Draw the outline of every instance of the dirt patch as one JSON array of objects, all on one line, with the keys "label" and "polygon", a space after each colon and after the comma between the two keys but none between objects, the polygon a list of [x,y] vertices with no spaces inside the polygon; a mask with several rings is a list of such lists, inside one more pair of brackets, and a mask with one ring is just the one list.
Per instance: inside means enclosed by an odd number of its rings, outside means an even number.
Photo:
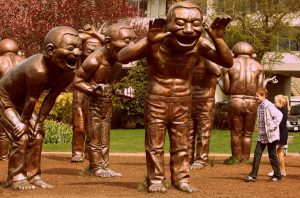
[{"label": "dirt patch", "polygon": [[[16,192],[6,188],[0,189],[0,197],[73,197],[102,197],[137,197],[189,197],[265,197],[300,197],[300,155],[286,157],[287,177],[279,182],[268,182],[268,178],[267,173],[272,170],[267,157],[263,157],[261,162],[257,181],[253,183],[246,183],[241,179],[251,171],[251,164],[243,165],[224,165],[223,162],[228,156],[210,156],[211,164],[203,169],[191,171],[190,183],[199,189],[199,192],[190,194],[184,193],[170,187],[166,194],[150,194],[144,191],[139,191],[138,187],[144,180],[146,173],[145,157],[141,156],[111,156],[110,159],[112,169],[123,173],[123,177],[115,178],[103,179],[92,176],[84,176],[80,173],[87,167],[88,162],[80,163],[70,163],[70,155],[62,154],[43,154],[42,159],[42,177],[49,183],[54,185],[54,189],[39,189],[21,192]],[[7,176],[7,162],[0,161],[0,183],[4,183]],[[167,178],[167,182],[170,183],[170,176],[169,165],[165,167]],[[166,163],[170,160],[167,156]]]}]

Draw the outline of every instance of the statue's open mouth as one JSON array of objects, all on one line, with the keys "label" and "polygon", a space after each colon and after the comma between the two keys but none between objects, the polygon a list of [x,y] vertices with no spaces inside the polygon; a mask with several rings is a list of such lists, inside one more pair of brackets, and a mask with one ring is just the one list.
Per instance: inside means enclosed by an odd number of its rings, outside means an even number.
[{"label": "statue's open mouth", "polygon": [[71,58],[67,58],[65,62],[66,62],[66,64],[69,68],[74,69],[76,68],[77,59]]},{"label": "statue's open mouth", "polygon": [[175,38],[178,44],[183,47],[190,47],[194,45],[196,43],[197,39],[195,36],[175,36]]}]

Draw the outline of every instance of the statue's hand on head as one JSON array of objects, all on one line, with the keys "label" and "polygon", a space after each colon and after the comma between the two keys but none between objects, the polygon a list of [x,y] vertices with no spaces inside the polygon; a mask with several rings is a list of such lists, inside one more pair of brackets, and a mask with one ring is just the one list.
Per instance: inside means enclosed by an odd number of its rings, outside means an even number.
[{"label": "statue's hand on head", "polygon": [[231,17],[217,17],[213,22],[209,28],[206,23],[203,24],[206,31],[210,36],[211,38],[215,39],[219,38],[223,38],[224,33],[227,26],[231,21],[232,20]]},{"label": "statue's hand on head", "polygon": [[105,28],[107,28],[108,24],[108,22],[104,22],[101,27],[96,31],[101,34],[102,34]]},{"label": "statue's hand on head", "polygon": [[96,32],[96,30],[94,26],[89,24],[87,24],[83,27],[83,31],[82,29],[78,31],[81,33],[85,33],[91,35]]},{"label": "statue's hand on head", "polygon": [[172,33],[170,32],[165,32],[165,27],[166,23],[167,23],[165,19],[161,18],[158,18],[153,21],[152,19],[149,23],[149,30],[147,36],[147,38],[148,42],[153,43],[159,42],[160,41],[168,35]]}]

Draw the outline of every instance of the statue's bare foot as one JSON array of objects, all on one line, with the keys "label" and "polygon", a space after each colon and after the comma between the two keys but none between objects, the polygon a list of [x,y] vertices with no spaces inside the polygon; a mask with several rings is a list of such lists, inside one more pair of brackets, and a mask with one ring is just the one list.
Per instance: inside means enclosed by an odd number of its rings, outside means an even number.
[{"label": "statue's bare foot", "polygon": [[102,168],[100,168],[98,169],[94,171],[93,171],[95,176],[97,176],[103,178],[108,178],[113,177],[111,173],[107,170]]},{"label": "statue's bare foot", "polygon": [[161,183],[157,183],[159,184],[152,184],[147,187],[147,192],[151,193],[156,192],[166,193],[167,191],[167,189],[165,185]]},{"label": "statue's bare foot", "polygon": [[0,156],[0,161],[8,161],[8,156],[2,156],[1,158]]},{"label": "statue's bare foot", "polygon": [[123,175],[121,173],[117,172],[114,171],[110,169],[106,169],[112,176],[113,177],[120,177]]},{"label": "statue's bare foot", "polygon": [[190,169],[192,170],[196,170],[204,168],[205,165],[203,163],[195,161],[191,166]]},{"label": "statue's bare foot", "polygon": [[198,192],[198,189],[188,184],[190,183],[182,183],[180,184],[175,186],[175,188],[181,191],[189,193],[196,192]]},{"label": "statue's bare foot", "polygon": [[45,182],[41,179],[38,179],[33,182],[31,183],[35,186],[40,187],[46,189],[54,188],[53,187],[53,185],[51,185]]},{"label": "statue's bare foot", "polygon": [[10,187],[11,189],[16,190],[30,190],[35,189],[35,186],[31,184],[26,180],[19,180],[21,181],[16,181],[11,184]]},{"label": "statue's bare foot", "polygon": [[77,154],[73,156],[72,157],[71,162],[76,162],[74,163],[79,162],[83,162],[84,160],[84,159],[83,155],[79,155]]}]

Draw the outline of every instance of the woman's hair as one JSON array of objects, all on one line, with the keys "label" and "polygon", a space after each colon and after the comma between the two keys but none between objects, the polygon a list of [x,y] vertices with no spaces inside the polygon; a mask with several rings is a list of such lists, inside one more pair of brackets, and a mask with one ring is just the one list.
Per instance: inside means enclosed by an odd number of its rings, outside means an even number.
[{"label": "woman's hair", "polygon": [[259,96],[264,96],[266,99],[267,97],[268,92],[266,88],[262,87],[258,88],[258,89],[256,93],[257,94],[261,95]]},{"label": "woman's hair", "polygon": [[289,112],[290,108],[289,101],[288,97],[280,94],[278,95],[277,95],[273,98],[276,100],[282,105],[282,107],[286,108]]}]

